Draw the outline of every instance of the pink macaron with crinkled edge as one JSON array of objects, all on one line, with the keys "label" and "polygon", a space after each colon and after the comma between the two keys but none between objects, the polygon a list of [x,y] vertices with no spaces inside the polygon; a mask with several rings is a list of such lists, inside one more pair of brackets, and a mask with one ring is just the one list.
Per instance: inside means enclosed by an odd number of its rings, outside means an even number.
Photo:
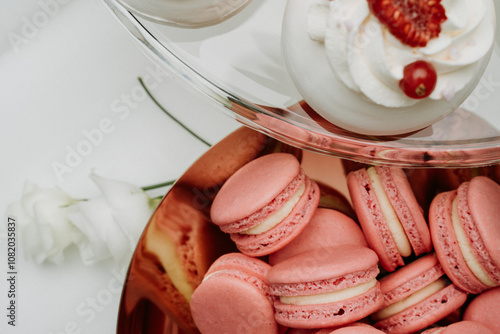
[{"label": "pink macaron with crinkled edge", "polygon": [[269,334],[279,334],[280,327],[275,320],[273,306],[274,298],[270,293],[266,276],[271,267],[262,260],[239,253],[230,253],[222,256],[212,264],[200,285],[195,289],[190,303],[193,319],[200,332],[204,334],[262,333]]},{"label": "pink macaron with crinkled edge", "polygon": [[401,168],[377,166],[363,168],[348,174],[347,179],[349,192],[352,200],[354,209],[369,245],[378,254],[381,266],[387,271],[392,272],[399,266],[404,266],[404,258],[414,255],[420,255],[432,251],[432,245],[427,223],[423,215],[423,211],[416,199],[405,173]]},{"label": "pink macaron with crinkled edge", "polygon": [[359,225],[352,219],[346,215],[338,211],[324,208],[318,208],[308,225],[304,229],[296,238],[283,248],[269,255],[269,263],[273,265],[295,255],[311,250],[316,249],[319,253],[324,248],[333,247],[347,244],[358,245],[368,247],[365,237]]},{"label": "pink macaron with crinkled edge", "polygon": [[458,189],[438,194],[431,204],[429,215],[429,222],[431,234],[436,254],[448,277],[458,286],[469,293],[476,294],[496,286],[500,286],[500,226],[499,222],[500,212],[500,185],[486,177],[478,176],[460,185]]},{"label": "pink macaron with crinkled edge", "polygon": [[283,247],[294,239],[304,228],[312,217],[318,206],[320,193],[317,184],[306,176],[299,162],[293,155],[284,153],[273,153],[254,160],[242,167],[226,181],[214,199],[211,209],[211,219],[223,232],[230,233],[231,238],[242,253],[256,257],[267,255]]},{"label": "pink macaron with crinkled edge", "polygon": [[384,277],[380,281],[384,302],[383,308],[370,316],[375,322],[374,327],[389,333],[412,333],[425,328],[453,312],[463,305],[468,295],[453,284],[449,284],[444,275],[445,274],[435,254],[428,254]]},{"label": "pink macaron with crinkled edge", "polygon": [[500,287],[496,287],[483,292],[475,297],[468,305],[463,315],[463,320],[476,321],[489,328],[494,333],[500,333],[500,319],[499,315],[500,305]]},{"label": "pink macaron with crinkled edge", "polygon": [[494,332],[480,323],[472,321],[460,321],[449,325],[445,327],[437,327],[426,330],[421,333],[423,334],[493,334],[499,332]]},{"label": "pink macaron with crinkled edge", "polygon": [[323,328],[343,325],[360,320],[378,309],[383,303],[379,284],[376,278],[379,272],[378,263],[378,258],[375,252],[368,248],[354,245],[346,245],[324,249],[321,254],[314,250],[299,254],[285,260],[273,266],[267,276],[271,291],[277,298],[274,304],[276,321],[282,325],[293,328]]},{"label": "pink macaron with crinkled edge", "polygon": [[377,329],[370,325],[364,323],[360,323],[356,322],[351,324],[340,327],[328,329],[323,329],[316,332],[313,334],[383,334],[384,332]]}]

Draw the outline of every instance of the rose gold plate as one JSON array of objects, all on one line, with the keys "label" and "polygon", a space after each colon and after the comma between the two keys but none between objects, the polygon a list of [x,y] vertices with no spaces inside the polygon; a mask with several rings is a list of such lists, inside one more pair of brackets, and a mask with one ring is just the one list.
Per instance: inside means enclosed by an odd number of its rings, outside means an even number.
[{"label": "rose gold plate", "polygon": [[[132,333],[199,333],[192,321],[188,300],[183,296],[182,291],[192,291],[201,281],[208,268],[215,259],[222,254],[235,249],[231,240],[210,222],[209,212],[212,201],[218,190],[228,177],[245,164],[258,157],[273,152],[289,152],[301,159],[301,151],[248,128],[240,128],[215,145],[193,164],[173,186],[152,216],[141,237],[130,264],[122,296],[119,313],[117,332],[121,334]],[[181,283],[177,282],[171,277],[182,277]]]}]

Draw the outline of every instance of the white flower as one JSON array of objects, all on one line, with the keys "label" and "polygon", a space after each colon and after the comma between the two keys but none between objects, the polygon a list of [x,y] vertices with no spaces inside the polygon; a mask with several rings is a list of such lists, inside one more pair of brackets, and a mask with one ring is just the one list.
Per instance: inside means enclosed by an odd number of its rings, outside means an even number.
[{"label": "white flower", "polygon": [[34,259],[37,263],[41,263],[47,260],[57,264],[61,263],[64,259],[63,251],[71,244],[71,240],[70,236],[74,227],[67,217],[70,212],[75,209],[71,206],[76,201],[58,188],[49,189],[40,187],[28,181],[25,184],[21,200],[13,203],[7,208],[7,214],[15,217],[19,223],[19,241],[24,250],[26,257]]},{"label": "white flower", "polygon": [[78,248],[82,261],[86,264],[93,264],[99,261],[111,258],[121,264],[125,261],[129,261],[141,234],[154,209],[153,204],[157,202],[149,198],[143,190],[129,183],[105,178],[92,174],[90,176],[101,192],[101,195],[85,200],[75,200],[58,188],[49,189],[40,187],[30,182],[26,182],[22,197],[19,201],[12,203],[7,209],[7,215],[15,217],[19,223],[20,231],[19,242],[27,258],[31,258],[39,264],[45,261],[61,264],[64,260],[64,252],[69,246],[74,245]]},{"label": "white flower", "polygon": [[79,250],[84,263],[90,264],[111,256],[118,262],[128,260],[134,249],[144,228],[152,213],[149,198],[143,190],[129,183],[101,177],[91,173],[90,177],[101,191],[103,195],[75,204],[79,209],[69,214],[69,218],[83,236],[76,234],[73,239]]}]

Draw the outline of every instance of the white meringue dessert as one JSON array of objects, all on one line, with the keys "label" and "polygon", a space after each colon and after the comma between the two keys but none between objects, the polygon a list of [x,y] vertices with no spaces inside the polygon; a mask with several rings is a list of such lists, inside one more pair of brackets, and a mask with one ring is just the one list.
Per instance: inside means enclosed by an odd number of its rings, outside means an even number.
[{"label": "white meringue dessert", "polygon": [[[459,107],[476,86],[488,63],[494,45],[496,25],[494,4],[492,0],[444,0],[440,3],[445,10],[446,19],[441,25],[441,30],[438,36],[430,39],[425,46],[411,46],[401,43],[372,12],[366,0],[288,0],[283,23],[282,47],[288,70],[299,92],[307,103],[320,115],[328,121],[346,130],[369,135],[397,135],[419,130],[434,123]],[[432,64],[437,75],[435,87],[427,98],[409,98],[399,86],[405,66],[420,60]]]}]

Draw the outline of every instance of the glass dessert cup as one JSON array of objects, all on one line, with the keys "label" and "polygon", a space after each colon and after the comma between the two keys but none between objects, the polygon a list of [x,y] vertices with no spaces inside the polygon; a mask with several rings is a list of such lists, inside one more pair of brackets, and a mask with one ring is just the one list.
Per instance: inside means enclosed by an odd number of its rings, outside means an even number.
[{"label": "glass dessert cup", "polygon": [[142,50],[161,68],[175,77],[180,78],[196,92],[205,97],[209,103],[245,125],[291,145],[313,151],[363,162],[419,167],[460,167],[486,165],[500,161],[500,116],[497,111],[500,94],[495,94],[499,87],[500,65],[498,36],[489,63],[475,90],[460,107],[446,117],[421,130],[402,135],[386,136],[363,135],[342,129],[327,121],[306,104],[296,88],[282,59],[282,51],[280,46],[283,16],[286,4],[285,0],[268,1],[254,0],[237,14],[219,24],[199,29],[187,29],[161,24],[147,20],[133,14],[115,0],[103,0],[105,5],[132,36]]}]

